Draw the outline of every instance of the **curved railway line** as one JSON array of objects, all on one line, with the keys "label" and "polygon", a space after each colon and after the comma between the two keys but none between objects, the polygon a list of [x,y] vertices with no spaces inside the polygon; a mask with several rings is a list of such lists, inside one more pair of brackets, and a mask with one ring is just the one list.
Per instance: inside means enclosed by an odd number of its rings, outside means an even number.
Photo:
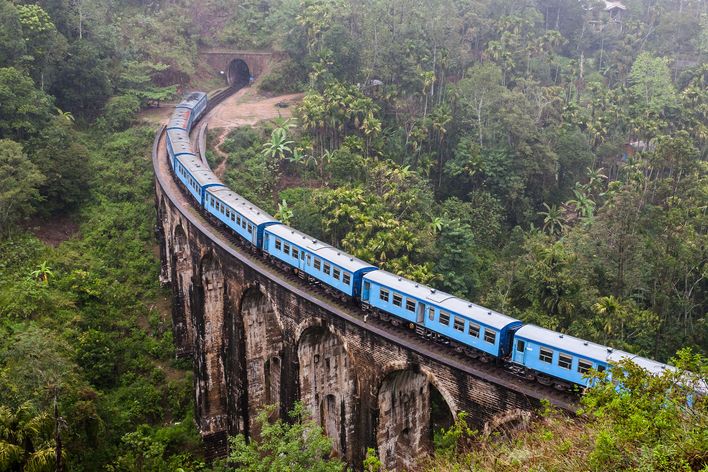
[{"label": "curved railway line", "polygon": [[[568,411],[576,411],[578,394],[562,391],[530,381],[515,375],[492,361],[487,363],[468,357],[443,343],[422,338],[413,331],[401,326],[396,326],[371,317],[367,318],[359,308],[332,296],[320,287],[309,284],[294,274],[270,263],[263,257],[248,249],[241,240],[205,212],[194,205],[190,195],[176,182],[167,156],[164,125],[156,134],[152,151],[152,161],[157,184],[181,215],[206,237],[239,262],[259,272],[286,290],[342,319],[390,342],[463,373],[517,392],[529,398],[529,403],[536,404],[540,400],[545,399],[555,406]],[[202,121],[225,99],[238,90],[232,88],[220,91],[211,97]],[[194,125],[192,137],[197,136],[201,126]]]}]

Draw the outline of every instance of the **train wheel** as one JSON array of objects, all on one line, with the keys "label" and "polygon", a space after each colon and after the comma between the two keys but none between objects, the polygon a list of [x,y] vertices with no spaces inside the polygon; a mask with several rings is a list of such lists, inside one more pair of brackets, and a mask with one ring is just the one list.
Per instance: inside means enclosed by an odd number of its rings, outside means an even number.
[{"label": "train wheel", "polygon": [[469,357],[475,359],[479,357],[479,353],[473,349],[465,348],[464,350],[464,354]]},{"label": "train wheel", "polygon": [[549,386],[553,383],[552,379],[544,375],[540,374],[536,376],[536,380],[541,384],[545,386]]}]

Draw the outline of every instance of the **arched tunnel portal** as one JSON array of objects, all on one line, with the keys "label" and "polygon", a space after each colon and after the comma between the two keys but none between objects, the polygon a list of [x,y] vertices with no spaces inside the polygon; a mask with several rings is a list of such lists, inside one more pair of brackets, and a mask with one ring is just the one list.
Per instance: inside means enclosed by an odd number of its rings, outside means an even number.
[{"label": "arched tunnel portal", "polygon": [[226,73],[228,85],[234,87],[242,87],[249,84],[251,72],[247,63],[242,59],[237,59],[230,60]]}]

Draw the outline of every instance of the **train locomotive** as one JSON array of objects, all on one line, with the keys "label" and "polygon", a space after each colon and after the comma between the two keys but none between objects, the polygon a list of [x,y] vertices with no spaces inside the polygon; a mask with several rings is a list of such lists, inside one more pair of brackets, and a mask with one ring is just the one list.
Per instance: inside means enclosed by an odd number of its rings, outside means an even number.
[{"label": "train locomotive", "polygon": [[423,337],[447,344],[473,358],[478,358],[485,362],[497,362],[518,375],[563,389],[589,386],[588,373],[592,370],[610,372],[610,363],[629,358],[652,373],[658,374],[670,366],[629,353],[529,324],[462,299],[380,269],[284,224],[224,185],[194,152],[189,136],[192,127],[207,109],[207,94],[193,91],[176,107],[166,129],[166,144],[171,167],[175,176],[187,193],[199,207],[239,237],[246,246],[260,253],[273,263],[296,272],[309,282],[318,284],[334,295],[359,305],[365,318],[373,316],[397,325],[407,325]]}]

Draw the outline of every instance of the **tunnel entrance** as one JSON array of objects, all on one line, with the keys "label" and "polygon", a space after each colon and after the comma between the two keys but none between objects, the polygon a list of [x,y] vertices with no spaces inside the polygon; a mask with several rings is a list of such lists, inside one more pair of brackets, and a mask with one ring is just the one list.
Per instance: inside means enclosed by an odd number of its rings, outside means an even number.
[{"label": "tunnel entrance", "polygon": [[227,71],[227,81],[230,86],[240,88],[248,85],[251,74],[248,65],[241,59],[234,59],[229,64]]}]

